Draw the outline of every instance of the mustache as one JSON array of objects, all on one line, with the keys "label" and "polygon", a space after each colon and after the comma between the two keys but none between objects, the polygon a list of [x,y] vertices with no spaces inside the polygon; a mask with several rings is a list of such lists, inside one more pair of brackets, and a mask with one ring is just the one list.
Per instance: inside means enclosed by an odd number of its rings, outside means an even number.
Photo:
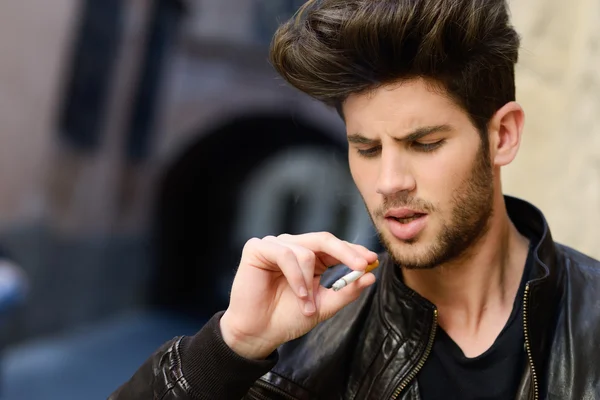
[{"label": "mustache", "polygon": [[382,217],[386,214],[389,209],[398,208],[408,208],[417,211],[417,212],[428,213],[435,211],[435,208],[432,203],[426,201],[421,199],[418,199],[408,195],[398,195],[393,197],[385,197],[380,207],[377,208],[374,213],[375,216]]}]

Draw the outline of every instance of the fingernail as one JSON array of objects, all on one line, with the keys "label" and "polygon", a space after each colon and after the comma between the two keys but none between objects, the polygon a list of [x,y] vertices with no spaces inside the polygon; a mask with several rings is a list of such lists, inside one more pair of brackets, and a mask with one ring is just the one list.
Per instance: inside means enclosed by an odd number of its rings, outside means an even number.
[{"label": "fingernail", "polygon": [[314,303],[311,301],[307,301],[305,304],[304,308],[305,312],[311,314],[315,312],[316,310]]},{"label": "fingernail", "polygon": [[300,297],[304,298],[308,296],[308,292],[306,288],[303,285],[301,288],[300,286],[299,293]]}]

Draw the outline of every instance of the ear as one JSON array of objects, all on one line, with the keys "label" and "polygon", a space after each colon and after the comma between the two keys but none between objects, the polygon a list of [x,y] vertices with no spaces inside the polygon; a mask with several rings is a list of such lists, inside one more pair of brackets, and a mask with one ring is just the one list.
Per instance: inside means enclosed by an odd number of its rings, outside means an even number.
[{"label": "ear", "polygon": [[524,112],[521,106],[515,102],[509,102],[497,111],[489,122],[488,127],[491,155],[495,166],[504,166],[510,164],[516,156],[520,145],[524,123]]}]

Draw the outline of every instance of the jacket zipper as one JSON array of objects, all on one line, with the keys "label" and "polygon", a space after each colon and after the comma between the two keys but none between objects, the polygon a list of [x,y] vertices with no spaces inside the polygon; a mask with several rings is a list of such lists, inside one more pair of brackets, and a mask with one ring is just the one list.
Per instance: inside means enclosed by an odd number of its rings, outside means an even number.
[{"label": "jacket zipper", "polygon": [[[528,360],[531,369],[532,377],[532,384],[533,400],[539,400],[539,393],[537,375],[533,361],[530,344],[529,337],[527,313],[528,299],[530,289],[530,285],[528,283],[525,288],[523,304],[523,319],[525,343]],[[438,311],[434,310],[433,326],[425,352],[415,367],[411,372],[401,383],[393,393],[391,400],[396,400],[400,394],[408,385],[420,370],[424,364],[431,351],[437,328]]]},{"label": "jacket zipper", "polygon": [[416,365],[404,380],[400,384],[396,389],[392,395],[391,400],[396,400],[404,389],[405,389],[414,378],[421,369],[422,368],[432,349],[437,329],[438,321],[438,313],[437,309],[434,309],[433,323],[429,339],[424,352],[422,356]]},{"label": "jacket zipper", "polygon": [[528,299],[530,288],[529,282],[525,288],[524,294],[523,307],[523,320],[524,332],[525,346],[529,365],[531,369],[532,381],[532,392],[534,400],[538,400],[539,397],[537,376],[535,368],[531,351],[531,347],[529,338],[527,313]]},{"label": "jacket zipper", "polygon": [[[281,396],[285,399],[293,400],[297,400],[296,398],[292,396],[280,389],[273,385],[271,385],[259,379],[255,383],[255,385],[263,388],[264,389],[273,393],[273,392]],[[253,396],[254,395],[260,398],[260,399],[269,400],[269,399],[270,398],[265,396],[260,393],[253,393]]]}]

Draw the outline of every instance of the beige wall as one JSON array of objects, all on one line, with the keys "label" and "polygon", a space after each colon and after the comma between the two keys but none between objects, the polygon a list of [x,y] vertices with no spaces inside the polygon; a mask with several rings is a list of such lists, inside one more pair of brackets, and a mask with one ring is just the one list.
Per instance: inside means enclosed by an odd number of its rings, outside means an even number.
[{"label": "beige wall", "polygon": [[518,100],[526,110],[526,126],[521,149],[517,159],[504,173],[505,191],[532,201],[546,213],[555,239],[562,241],[600,259],[600,123],[598,116],[600,109],[600,3],[596,0],[575,0],[567,2],[560,0],[512,0],[513,20],[523,39],[520,61],[517,74]]}]

